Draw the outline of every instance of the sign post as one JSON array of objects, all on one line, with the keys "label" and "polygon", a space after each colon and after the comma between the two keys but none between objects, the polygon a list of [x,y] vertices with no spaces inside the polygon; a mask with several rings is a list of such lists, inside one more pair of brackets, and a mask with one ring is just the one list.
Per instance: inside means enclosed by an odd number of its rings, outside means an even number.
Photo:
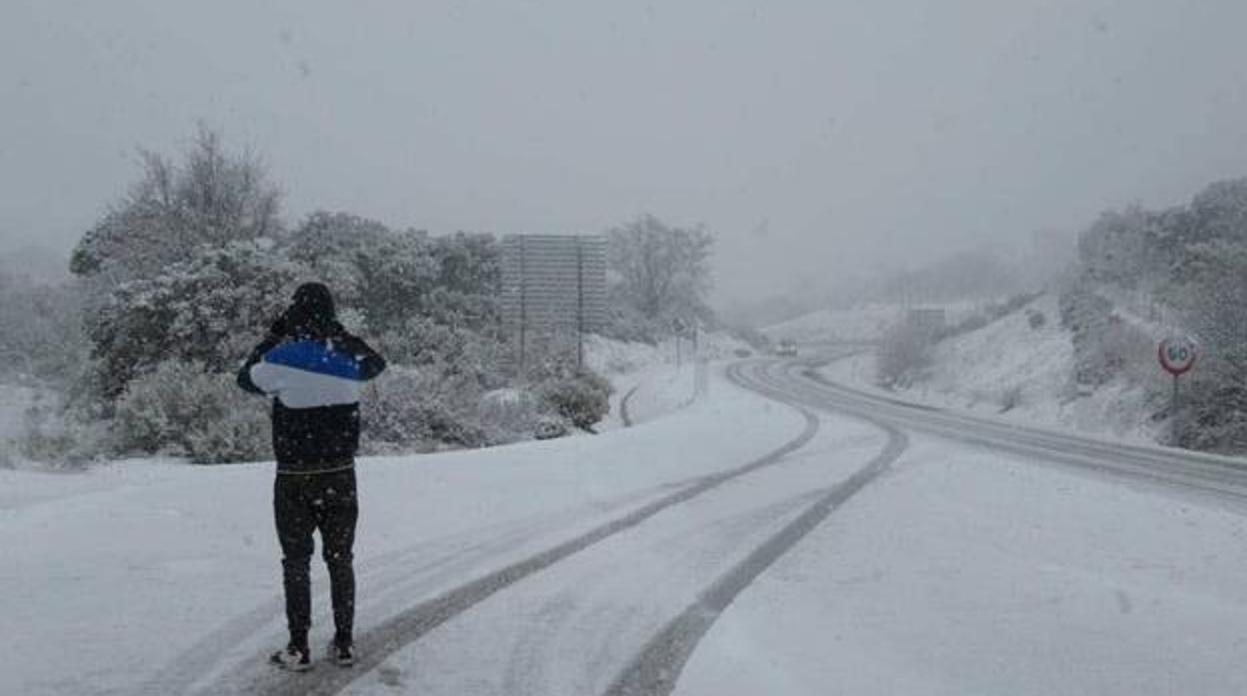
[{"label": "sign post", "polygon": [[1160,344],[1158,350],[1158,357],[1162,368],[1171,374],[1173,379],[1173,391],[1171,409],[1171,413],[1176,413],[1179,406],[1179,380],[1182,375],[1190,371],[1193,367],[1198,355],[1198,349],[1196,344],[1191,338],[1183,336],[1166,338]]},{"label": "sign post", "polygon": [[687,331],[688,327],[684,319],[676,316],[672,321],[672,326],[675,338],[676,346],[677,368],[682,365],[682,338]]}]

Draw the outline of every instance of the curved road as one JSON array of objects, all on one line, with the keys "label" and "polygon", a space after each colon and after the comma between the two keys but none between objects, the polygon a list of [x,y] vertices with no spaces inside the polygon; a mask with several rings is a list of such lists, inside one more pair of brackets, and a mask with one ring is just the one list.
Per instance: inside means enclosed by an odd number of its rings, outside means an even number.
[{"label": "curved road", "polygon": [[1125,446],[997,422],[906,403],[825,381],[815,368],[848,352],[794,361],[754,360],[734,364],[727,370],[730,381],[803,413],[806,429],[769,455],[747,463],[727,463],[721,472],[686,482],[647,504],[572,539],[467,581],[434,599],[399,610],[392,618],[359,637],[361,664],[354,670],[317,669],[313,676],[259,673],[248,691],[269,694],[399,693],[444,694],[668,694],[701,638],[739,593],[843,504],[881,475],[907,450],[909,431],[1111,476],[1210,493],[1240,501],[1247,493],[1247,467],[1237,460],[1143,447]]},{"label": "curved road", "polygon": [[913,403],[831,382],[818,373],[817,368],[860,349],[847,349],[842,352],[793,362],[784,372],[780,387],[804,402],[859,416],[877,419],[908,431],[919,432],[981,448],[1001,451],[1039,461],[1064,465],[1100,474],[1209,493],[1238,502],[1247,499],[1247,460],[1166,448],[1123,444],[988,419]]}]

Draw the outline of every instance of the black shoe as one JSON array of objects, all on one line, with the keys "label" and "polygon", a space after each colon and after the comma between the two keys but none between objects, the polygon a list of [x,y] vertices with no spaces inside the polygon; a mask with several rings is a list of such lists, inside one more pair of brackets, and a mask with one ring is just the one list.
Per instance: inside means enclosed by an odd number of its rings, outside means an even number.
[{"label": "black shoe", "polygon": [[349,667],[355,665],[355,652],[353,646],[350,642],[340,642],[335,641],[329,645],[330,656],[336,663],[340,667]]},{"label": "black shoe", "polygon": [[300,672],[309,670],[313,667],[310,658],[310,651],[305,648],[300,648],[291,644],[284,649],[273,654],[270,658],[270,663],[289,671]]}]

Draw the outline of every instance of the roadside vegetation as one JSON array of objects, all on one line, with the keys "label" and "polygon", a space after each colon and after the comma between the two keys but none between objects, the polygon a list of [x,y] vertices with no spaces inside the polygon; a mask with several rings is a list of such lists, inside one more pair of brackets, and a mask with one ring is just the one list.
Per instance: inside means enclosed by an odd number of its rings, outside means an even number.
[{"label": "roadside vegetation", "polygon": [[[1240,454],[1247,451],[1247,211],[1247,178],[1213,183],[1195,195],[1189,203],[1164,210],[1150,210],[1137,206],[1105,212],[1077,236],[1076,255],[1066,268],[1043,280],[1043,285],[1059,297],[1058,316],[1048,316],[1031,306],[1037,295],[1026,291],[980,310],[938,332],[923,331],[904,317],[883,334],[878,355],[876,381],[887,388],[904,388],[923,380],[938,342],[982,328],[1014,312],[1027,311],[1027,324],[1036,331],[1055,320],[1068,332],[1073,350],[1064,399],[1074,401],[1114,384],[1141,400],[1140,408],[1154,422],[1167,424],[1162,437],[1167,443],[1196,450]],[[1157,346],[1162,337],[1187,334],[1201,347],[1196,369],[1182,378],[1182,396],[1175,410],[1170,397],[1171,384],[1157,365]],[[1013,385],[1001,408],[1008,411],[1018,404],[1022,392]]]},{"label": "roadside vegetation", "polygon": [[[367,452],[424,451],[447,447],[479,447],[531,438],[537,431],[591,430],[609,411],[610,382],[577,363],[575,352],[555,351],[517,373],[511,366],[500,310],[502,246],[494,235],[462,232],[438,236],[416,229],[395,229],[354,213],[318,211],[295,223],[283,217],[280,192],[257,155],[229,150],[216,132],[202,127],[187,150],[175,158],[143,152],[141,176],[80,239],[68,263],[73,277],[52,284],[0,269],[0,354],[5,357],[0,381],[37,389],[42,396],[25,414],[22,435],[0,444],[0,464],[23,459],[70,466],[101,458],[165,454],[205,463],[258,460],[270,456],[266,404],[234,387],[235,368],[302,281],[321,280],[333,289],[343,323],[385,354],[392,367],[365,393],[363,449]],[[672,227],[649,214],[608,231],[610,266],[610,320],[603,334],[623,340],[657,342],[670,335],[675,317],[713,327],[717,322],[705,303],[713,239],[704,229]]]},{"label": "roadside vegetation", "polygon": [[1214,183],[1196,194],[1189,203],[1164,210],[1150,210],[1137,206],[1105,213],[1079,237],[1079,269],[1062,295],[1062,320],[1073,333],[1077,360],[1076,379],[1080,385],[1097,385],[1120,375],[1156,372],[1156,334],[1190,334],[1198,343],[1202,352],[1195,370],[1184,377],[1183,397],[1177,411],[1170,414],[1164,393],[1154,395],[1160,417],[1169,417],[1171,443],[1192,449],[1232,453],[1247,452],[1247,224],[1247,178]]}]

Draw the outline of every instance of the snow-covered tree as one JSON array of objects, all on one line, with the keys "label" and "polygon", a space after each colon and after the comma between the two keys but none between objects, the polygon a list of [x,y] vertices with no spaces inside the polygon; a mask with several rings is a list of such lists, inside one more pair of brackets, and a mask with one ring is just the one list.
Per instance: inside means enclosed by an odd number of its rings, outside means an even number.
[{"label": "snow-covered tree", "polygon": [[105,395],[117,395],[131,379],[159,363],[170,360],[195,361],[212,371],[231,371],[268,324],[288,302],[293,286],[306,277],[306,271],[261,243],[253,242],[233,242],[221,247],[203,245],[194,250],[188,259],[170,266],[149,278],[125,282],[116,288],[99,311],[87,316],[87,328],[97,357],[101,362],[101,387]]},{"label": "snow-covered tree", "polygon": [[1162,240],[1170,234],[1169,226],[1174,218],[1148,211],[1138,206],[1132,206],[1122,211],[1106,211],[1079,236],[1079,259],[1089,277],[1099,281],[1111,283],[1129,288],[1154,286],[1167,272],[1171,261]]},{"label": "snow-covered tree", "polygon": [[359,264],[360,257],[376,254],[375,249],[393,233],[382,223],[347,213],[318,211],[309,216],[300,225],[281,237],[279,246],[290,259],[310,269],[314,275],[332,284],[336,301],[344,307],[360,307],[365,283]]},{"label": "snow-covered tree", "polygon": [[610,267],[617,279],[621,298],[648,319],[683,315],[696,316],[706,312],[705,297],[711,285],[709,262],[713,249],[714,238],[701,227],[685,228],[670,226],[653,216],[646,214],[608,232]]},{"label": "snow-covered tree", "polygon": [[142,151],[143,177],[80,239],[71,257],[71,270],[80,276],[103,277],[111,284],[152,275],[171,263],[182,261],[202,244],[221,246],[231,242],[273,236],[280,228],[279,212],[280,193],[270,181],[262,163],[253,153],[228,153],[219,133],[201,125],[192,146],[185,152],[180,162],[174,162],[157,153]]},{"label": "snow-covered tree", "polygon": [[1198,243],[1215,239],[1224,239],[1247,243],[1247,178],[1241,178],[1216,182],[1208,186],[1196,195],[1189,206],[1190,224],[1186,241],[1190,243]]},{"label": "snow-covered tree", "polygon": [[1185,406],[1176,423],[1174,434],[1180,445],[1197,448],[1237,452],[1247,451],[1247,241],[1231,239],[1228,235],[1215,240],[1192,245],[1188,250],[1183,283],[1170,289],[1171,301],[1179,307],[1186,325],[1201,342],[1201,357],[1196,368],[1187,378]]}]

